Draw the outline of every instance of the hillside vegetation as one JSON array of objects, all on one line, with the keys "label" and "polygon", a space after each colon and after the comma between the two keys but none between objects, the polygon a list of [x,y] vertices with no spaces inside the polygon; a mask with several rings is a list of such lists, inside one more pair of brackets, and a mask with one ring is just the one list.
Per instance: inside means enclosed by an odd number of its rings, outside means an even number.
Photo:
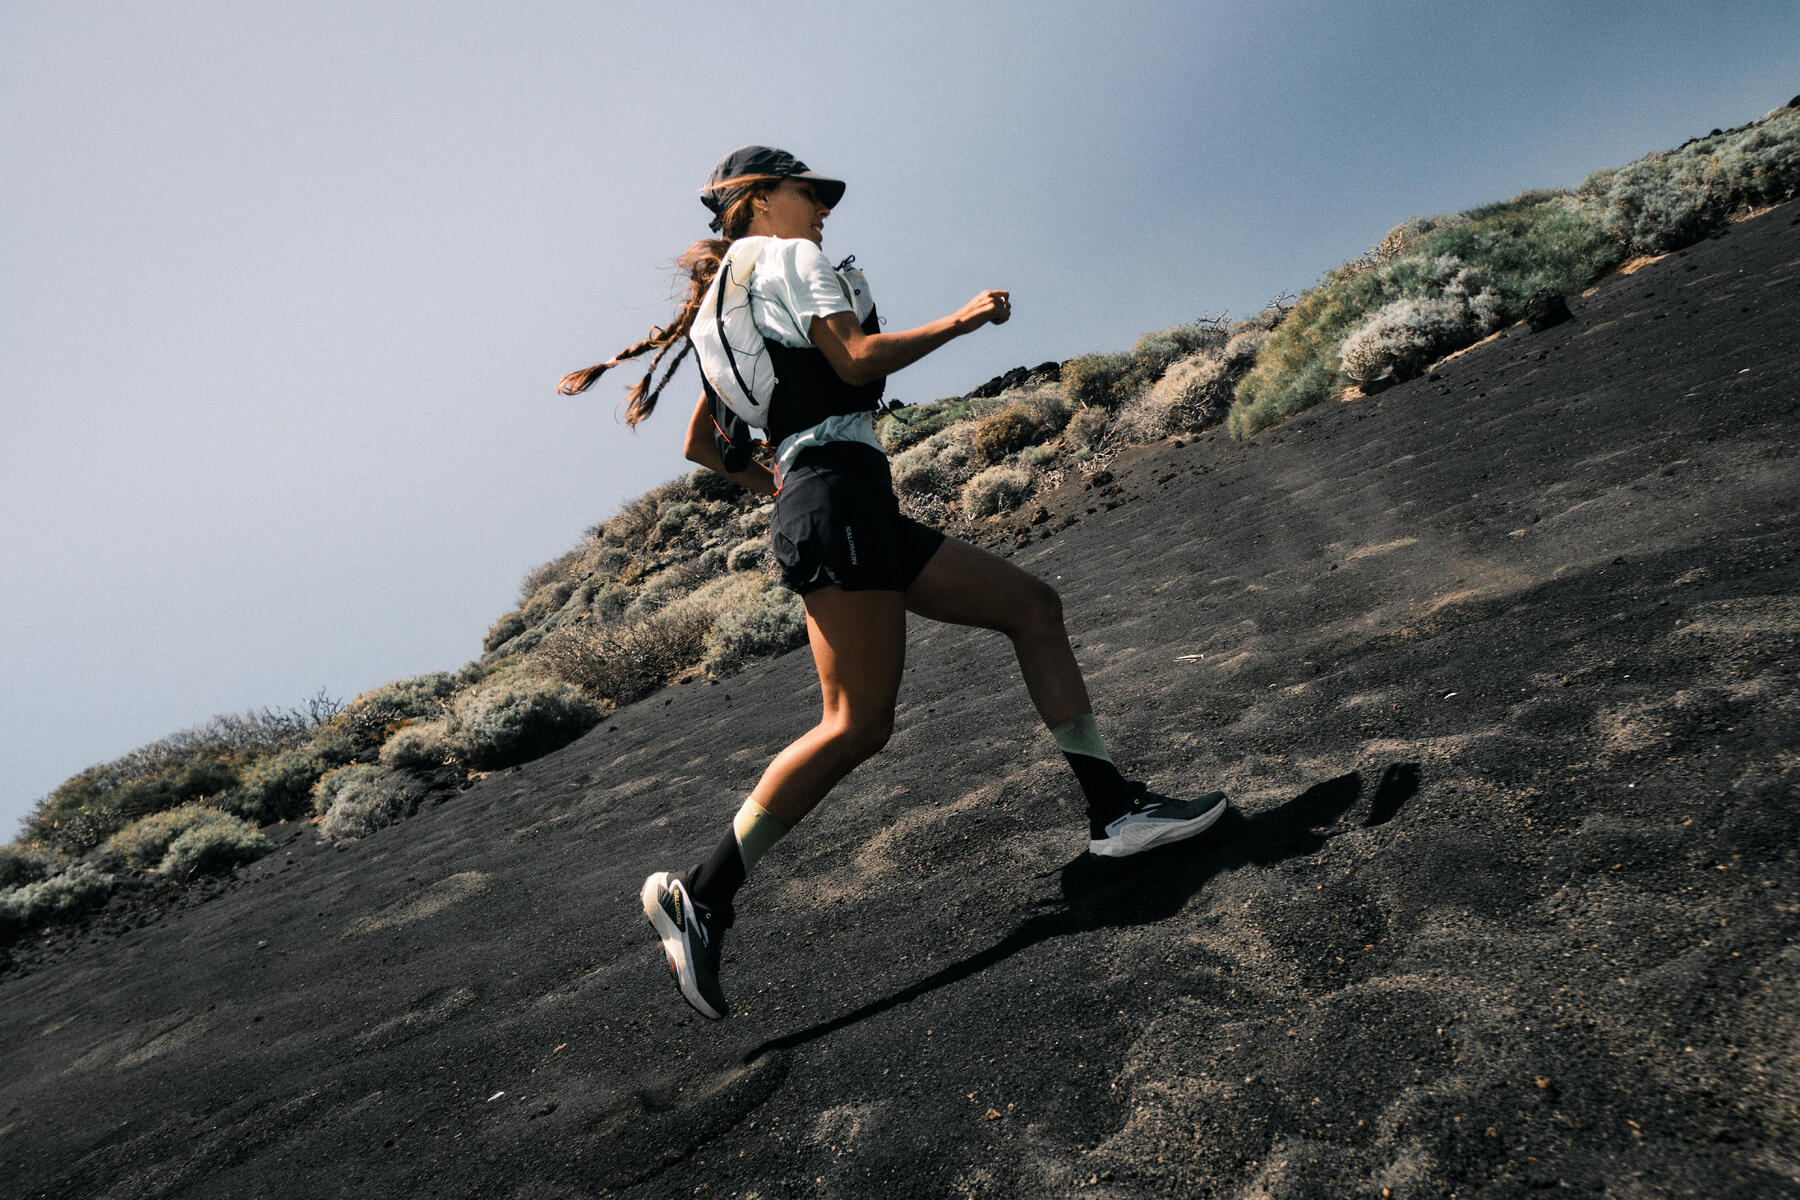
[{"label": "hillside vegetation", "polygon": [[[221,717],[75,775],[38,803],[15,842],[0,848],[0,939],[102,906],[124,879],[182,883],[253,859],[271,846],[261,826],[308,818],[328,840],[360,837],[453,795],[473,777],[548,753],[580,736],[614,709],[670,684],[727,677],[748,663],[798,647],[806,637],[801,602],[778,583],[765,546],[771,504],[702,470],[642,494],[522,581],[518,605],[489,629],[480,658],[460,669],[393,682],[340,705],[321,697],[299,710]],[[1327,273],[1318,286],[1244,321],[1212,316],[1145,335],[1132,349],[1012,371],[965,396],[887,413],[880,426],[904,508],[963,537],[990,538],[1031,511],[1035,496],[1099,469],[1121,448],[1228,424],[1233,436],[1249,436],[1352,386],[1371,389],[1421,374],[1437,360],[1518,319],[1534,294],[1576,292],[1635,256],[1663,254],[1711,235],[1735,217],[1800,192],[1800,98],[1758,121],[1590,177],[1573,191],[1541,190],[1464,213],[1404,220],[1366,254]]]}]

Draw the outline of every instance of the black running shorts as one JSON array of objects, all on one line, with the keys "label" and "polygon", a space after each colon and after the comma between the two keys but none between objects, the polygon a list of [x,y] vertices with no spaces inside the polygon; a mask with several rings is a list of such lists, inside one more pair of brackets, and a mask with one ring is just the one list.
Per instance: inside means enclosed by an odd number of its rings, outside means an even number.
[{"label": "black running shorts", "polygon": [[786,585],[801,595],[833,583],[847,590],[907,590],[945,539],[945,535],[901,514],[892,487],[885,454],[864,443],[843,442],[808,448],[781,481],[769,537]]}]

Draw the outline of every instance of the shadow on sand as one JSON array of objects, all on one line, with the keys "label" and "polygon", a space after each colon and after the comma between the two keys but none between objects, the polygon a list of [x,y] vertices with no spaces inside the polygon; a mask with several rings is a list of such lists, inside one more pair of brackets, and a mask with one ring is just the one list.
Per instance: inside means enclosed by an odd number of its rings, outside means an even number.
[{"label": "shadow on sand", "polygon": [[1358,827],[1345,821],[1362,796],[1363,779],[1357,771],[1319,783],[1272,810],[1249,819],[1231,808],[1205,837],[1124,860],[1097,858],[1084,853],[1060,869],[1062,900],[1043,902],[1054,909],[1031,917],[995,945],[940,970],[894,994],[829,1020],[763,1043],[746,1053],[746,1063],[770,1052],[798,1047],[968,978],[1028,948],[1050,940],[1095,930],[1147,924],[1173,917],[1213,876],[1249,865],[1265,866],[1316,852],[1332,838],[1357,827],[1368,828],[1386,823],[1418,792],[1420,772],[1416,763],[1397,763],[1385,768]]}]

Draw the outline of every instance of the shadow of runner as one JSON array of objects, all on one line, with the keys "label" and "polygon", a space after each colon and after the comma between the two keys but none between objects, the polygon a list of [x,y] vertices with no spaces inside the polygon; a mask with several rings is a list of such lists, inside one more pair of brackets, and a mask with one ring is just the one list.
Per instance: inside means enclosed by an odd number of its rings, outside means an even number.
[{"label": "shadow of runner", "polygon": [[[771,1051],[794,1048],[870,1018],[979,973],[1020,952],[1051,939],[1097,930],[1147,924],[1173,917],[1213,876],[1249,865],[1265,866],[1318,851],[1332,838],[1351,830],[1342,821],[1362,796],[1362,774],[1353,772],[1320,783],[1270,811],[1249,819],[1231,808],[1204,837],[1125,859],[1102,859],[1084,853],[1060,869],[1062,901],[1044,901],[1055,909],[1032,916],[995,945],[927,976],[897,993],[827,1021],[759,1044],[744,1056],[748,1063]],[[1388,822],[1419,789],[1420,767],[1412,762],[1387,766],[1370,800],[1364,828]]]}]

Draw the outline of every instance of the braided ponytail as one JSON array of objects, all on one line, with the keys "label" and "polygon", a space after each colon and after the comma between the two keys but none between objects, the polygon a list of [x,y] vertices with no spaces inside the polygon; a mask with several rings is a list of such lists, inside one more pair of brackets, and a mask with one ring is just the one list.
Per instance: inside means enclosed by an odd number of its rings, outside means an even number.
[{"label": "braided ponytail", "polygon": [[[644,375],[625,395],[625,423],[633,427],[651,414],[662,391],[693,348],[688,335],[703,298],[732,242],[747,232],[753,212],[752,200],[779,184],[779,177],[767,176],[727,181],[725,186],[738,185],[743,189],[721,216],[722,237],[698,240],[677,259],[676,268],[687,275],[689,285],[674,318],[665,326],[651,328],[649,336],[606,361],[563,376],[557,388],[562,395],[576,395],[588,389],[607,370],[648,353],[655,352]],[[679,350],[654,386],[650,386],[660,364],[679,343]]]}]

